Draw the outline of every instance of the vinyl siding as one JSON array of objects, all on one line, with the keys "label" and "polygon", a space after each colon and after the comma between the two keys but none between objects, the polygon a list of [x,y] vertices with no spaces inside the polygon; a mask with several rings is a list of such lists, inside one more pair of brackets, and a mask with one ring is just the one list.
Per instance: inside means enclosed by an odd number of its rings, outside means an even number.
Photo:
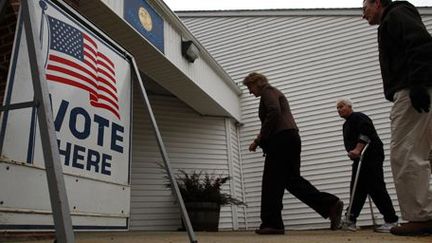
[{"label": "vinyl siding", "polygon": [[[232,144],[237,144],[237,139],[233,138],[232,129],[233,123],[231,119],[220,117],[205,117],[198,114],[178,99],[172,96],[156,95],[148,95],[164,142],[170,162],[174,172],[178,169],[183,169],[188,171],[201,170],[229,175],[236,172],[235,178],[240,178],[237,170],[230,171],[229,167],[238,167],[229,164],[229,157],[238,164],[238,155],[228,153],[227,137],[231,138]],[[179,207],[174,203],[175,199],[170,190],[165,187],[167,181],[165,172],[157,164],[163,162],[154,132],[142,99],[139,93],[135,89],[134,98],[134,127],[132,156],[133,156],[131,180],[131,207],[130,230],[177,230],[181,225]],[[219,229],[232,229],[235,222],[239,222],[241,227],[245,225],[238,219],[234,209],[229,206],[221,209]],[[237,179],[222,189],[227,192],[233,191],[238,193],[240,185]],[[228,134],[226,124],[230,125]],[[238,154],[238,149],[232,152]],[[244,218],[243,214],[239,215]]]},{"label": "vinyl siding", "polygon": [[[244,187],[242,177],[242,170],[240,162],[241,160],[240,156],[239,135],[238,123],[236,123],[231,119],[226,119],[225,125],[226,123],[227,145],[227,149],[229,156],[228,162],[229,166],[229,173],[231,178],[230,183],[230,192],[233,197],[240,200],[245,201],[244,194]],[[236,206],[231,206],[233,212],[233,216],[232,223],[233,221],[232,229],[236,230],[241,229],[246,229],[246,210],[245,206]]]},{"label": "vinyl siding", "polygon": [[[248,146],[259,131],[260,123],[257,116],[258,99],[251,96],[241,82],[248,73],[253,71],[262,72],[268,77],[271,84],[279,89],[287,96],[302,137],[302,175],[320,190],[332,193],[340,197],[348,206],[349,200],[349,183],[351,171],[351,163],[344,150],[341,128],[344,121],[337,114],[335,106],[336,98],[349,97],[354,101],[354,110],[363,112],[371,117],[384,144],[386,159],[384,163],[385,181],[394,205],[399,215],[399,209],[389,164],[390,123],[388,118],[391,104],[384,99],[377,53],[376,29],[360,19],[361,10],[315,10],[301,15],[289,10],[252,11],[178,12],[180,18],[210,53],[242,88],[243,94],[241,98],[242,120],[243,125],[240,130],[241,157],[246,201],[249,205],[247,209],[247,227],[258,228],[260,221],[259,215],[260,209],[261,179],[263,166],[262,153],[249,153]],[[289,193],[285,193],[283,215],[287,229],[308,228],[328,228],[330,223]],[[372,225],[369,207],[367,201],[358,220],[358,225]],[[423,19],[428,29],[432,30],[432,9],[426,9]],[[378,223],[382,223],[382,217],[375,207],[375,215],[378,219]]]}]

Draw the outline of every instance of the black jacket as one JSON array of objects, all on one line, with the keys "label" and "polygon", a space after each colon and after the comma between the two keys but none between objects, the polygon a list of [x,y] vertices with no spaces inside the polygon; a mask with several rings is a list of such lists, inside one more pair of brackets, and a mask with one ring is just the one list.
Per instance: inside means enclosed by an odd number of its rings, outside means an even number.
[{"label": "black jacket", "polygon": [[419,13],[413,5],[404,1],[398,1],[392,3],[384,10],[378,30],[379,59],[380,61],[385,97],[392,102],[394,93],[403,89],[408,89],[416,85],[422,85],[426,87],[432,87],[432,38],[422,21]]},{"label": "black jacket", "polygon": [[369,153],[383,153],[383,144],[378,135],[371,119],[366,115],[360,112],[353,112],[346,120],[343,126],[343,131],[344,143],[346,151],[348,152],[352,150],[356,147],[357,143],[370,143],[369,147],[368,149]]}]

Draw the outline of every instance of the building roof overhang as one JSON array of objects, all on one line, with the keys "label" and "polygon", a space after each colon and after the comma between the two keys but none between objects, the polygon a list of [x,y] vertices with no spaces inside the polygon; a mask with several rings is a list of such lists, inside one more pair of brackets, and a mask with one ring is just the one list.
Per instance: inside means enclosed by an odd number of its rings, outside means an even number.
[{"label": "building roof overhang", "polygon": [[[100,0],[88,0],[81,1],[77,10],[91,22],[103,31],[108,36],[115,41],[134,57],[140,70],[150,78],[164,88],[202,115],[229,117],[239,121],[241,116],[240,107],[240,97],[241,92],[234,82],[196,39],[192,35],[173,12],[163,3],[157,0],[152,0],[153,4],[159,5],[159,11],[163,12],[164,21],[169,21],[173,28],[181,32],[178,37],[181,41],[184,35],[193,40],[200,50],[200,58],[194,63],[190,63],[186,60],[180,61],[182,58],[177,57],[173,58],[171,54],[163,53],[147,40],[140,35],[134,28],[108,6]],[[209,77],[202,74],[199,69],[211,70]],[[172,43],[179,46],[179,50],[178,55],[181,56],[180,43]]]}]

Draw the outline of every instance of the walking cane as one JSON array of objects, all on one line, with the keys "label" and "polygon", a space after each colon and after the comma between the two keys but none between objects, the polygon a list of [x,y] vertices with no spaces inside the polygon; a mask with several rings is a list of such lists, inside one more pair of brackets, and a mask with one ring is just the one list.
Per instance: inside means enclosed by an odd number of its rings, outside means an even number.
[{"label": "walking cane", "polygon": [[[363,159],[365,151],[366,151],[369,145],[369,143],[367,143],[361,153],[358,166],[357,169],[356,176],[355,176],[353,188],[350,196],[350,200],[348,209],[346,217],[346,222],[349,222],[350,220],[349,218],[351,214],[351,211],[354,197],[356,190],[357,185],[360,172]],[[374,232],[376,228],[376,224],[373,210],[371,200],[369,195],[368,195],[371,213],[372,214],[372,218],[374,230]]]},{"label": "walking cane", "polygon": [[370,196],[371,195],[368,195],[368,199],[370,208],[371,214],[373,225],[373,231],[376,231],[377,227],[376,221],[375,219],[373,207],[372,202]]}]

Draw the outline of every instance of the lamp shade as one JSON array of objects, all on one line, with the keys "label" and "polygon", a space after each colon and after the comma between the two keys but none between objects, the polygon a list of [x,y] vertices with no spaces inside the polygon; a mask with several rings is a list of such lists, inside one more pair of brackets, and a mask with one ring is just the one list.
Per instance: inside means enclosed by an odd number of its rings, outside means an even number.
[{"label": "lamp shade", "polygon": [[193,63],[199,56],[199,50],[192,41],[182,41],[181,46],[182,55],[190,62]]}]

